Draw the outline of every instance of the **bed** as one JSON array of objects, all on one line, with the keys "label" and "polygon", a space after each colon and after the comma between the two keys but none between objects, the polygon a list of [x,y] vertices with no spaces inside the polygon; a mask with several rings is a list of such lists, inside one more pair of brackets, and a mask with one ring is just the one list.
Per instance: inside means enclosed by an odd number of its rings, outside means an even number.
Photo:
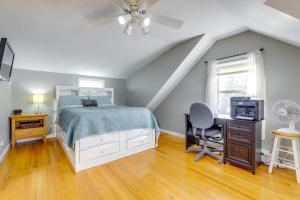
[{"label": "bed", "polygon": [[[99,89],[89,88],[79,88],[70,86],[56,86],[56,117],[55,130],[57,139],[62,147],[75,171],[76,172],[99,165],[157,147],[159,135],[159,129],[156,121],[151,111],[145,108],[118,106],[113,104],[114,93],[112,88],[103,88]],[[98,107],[84,107],[78,103],[85,98],[98,100]]]}]

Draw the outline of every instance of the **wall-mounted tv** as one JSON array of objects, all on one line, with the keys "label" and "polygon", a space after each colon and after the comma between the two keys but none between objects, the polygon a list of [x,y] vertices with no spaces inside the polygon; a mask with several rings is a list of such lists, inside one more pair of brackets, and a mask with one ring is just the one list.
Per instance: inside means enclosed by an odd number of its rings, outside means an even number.
[{"label": "wall-mounted tv", "polygon": [[0,42],[0,81],[9,81],[11,76],[13,66],[15,55],[12,49],[7,40],[7,38],[2,38]]}]

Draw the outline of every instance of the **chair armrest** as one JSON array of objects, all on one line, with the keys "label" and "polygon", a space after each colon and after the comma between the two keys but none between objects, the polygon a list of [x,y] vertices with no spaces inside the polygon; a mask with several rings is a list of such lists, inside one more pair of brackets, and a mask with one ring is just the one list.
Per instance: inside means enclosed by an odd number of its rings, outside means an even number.
[{"label": "chair armrest", "polygon": [[224,138],[224,126],[222,125],[216,125],[221,129],[220,133],[221,131],[221,138],[215,139],[217,138],[213,138],[217,141],[222,141]]},{"label": "chair armrest", "polygon": [[194,138],[199,139],[200,139],[200,136],[195,133],[197,133],[197,129],[193,128],[192,129],[192,133],[194,137]]}]

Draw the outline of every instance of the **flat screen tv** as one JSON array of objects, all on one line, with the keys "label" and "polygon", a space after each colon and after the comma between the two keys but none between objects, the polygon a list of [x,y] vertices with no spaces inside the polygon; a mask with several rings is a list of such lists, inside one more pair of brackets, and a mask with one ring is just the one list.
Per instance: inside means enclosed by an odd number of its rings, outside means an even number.
[{"label": "flat screen tv", "polygon": [[7,40],[7,38],[2,38],[0,42],[0,81],[9,81],[11,76],[13,66],[15,55],[12,49]]}]

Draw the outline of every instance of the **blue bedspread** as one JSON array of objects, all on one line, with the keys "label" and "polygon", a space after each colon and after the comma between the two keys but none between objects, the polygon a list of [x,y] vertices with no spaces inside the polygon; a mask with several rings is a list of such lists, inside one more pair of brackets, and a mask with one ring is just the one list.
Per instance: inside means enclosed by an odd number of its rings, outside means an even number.
[{"label": "blue bedspread", "polygon": [[156,120],[151,111],[145,108],[135,107],[128,107],[118,106],[110,105],[112,106],[92,107],[66,107],[61,110],[59,116],[59,124],[63,130],[66,134],[64,143],[72,148],[73,144],[79,139],[92,135],[116,131],[136,129],[140,129],[149,128],[159,130]]}]

